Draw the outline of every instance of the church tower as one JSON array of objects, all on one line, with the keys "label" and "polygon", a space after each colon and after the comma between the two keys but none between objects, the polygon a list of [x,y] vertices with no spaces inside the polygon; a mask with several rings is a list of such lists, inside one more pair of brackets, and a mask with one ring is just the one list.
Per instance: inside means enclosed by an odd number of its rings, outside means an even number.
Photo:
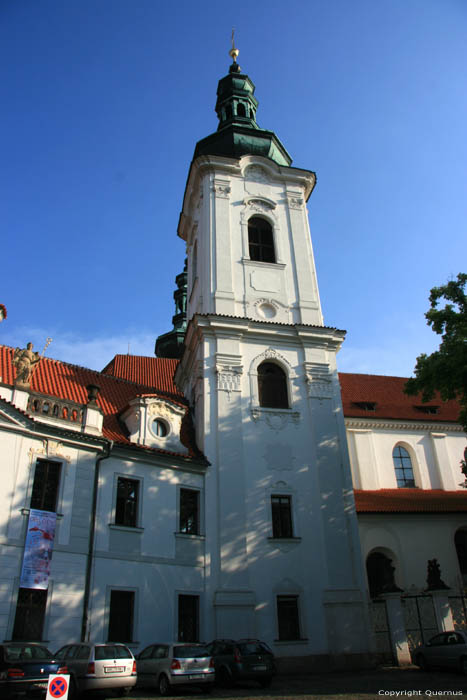
[{"label": "church tower", "polygon": [[175,379],[194,409],[197,442],[211,464],[207,474],[204,513],[206,557],[206,587],[202,635],[204,639],[253,637],[265,640],[279,657],[331,657],[344,654],[364,655],[370,650],[366,593],[335,357],[344,339],[345,332],[323,325],[306,205],[316,181],[314,172],[293,167],[291,158],[275,133],[259,128],[254,84],[237,63],[238,50],[232,47],[230,72],[218,82],[216,109],[219,124],[217,131],[197,143],[188,177],[178,229],[179,236],[186,241],[188,265],[187,296],[187,327],[184,352]]}]

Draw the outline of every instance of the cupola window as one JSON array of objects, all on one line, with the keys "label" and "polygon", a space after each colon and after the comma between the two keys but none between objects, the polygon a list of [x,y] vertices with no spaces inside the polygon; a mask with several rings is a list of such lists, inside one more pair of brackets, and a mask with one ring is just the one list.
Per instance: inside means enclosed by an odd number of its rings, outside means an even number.
[{"label": "cupola window", "polygon": [[274,240],[272,228],[269,222],[260,217],[252,217],[248,222],[248,231],[249,251],[250,259],[256,261],[274,263],[276,262],[274,246]]},{"label": "cupola window", "polygon": [[272,408],[289,408],[286,373],[276,364],[271,362],[263,362],[258,368],[258,381],[259,403],[261,407]]},{"label": "cupola window", "polygon": [[238,103],[237,108],[237,115],[241,117],[246,117],[246,112],[245,105],[242,103]]}]

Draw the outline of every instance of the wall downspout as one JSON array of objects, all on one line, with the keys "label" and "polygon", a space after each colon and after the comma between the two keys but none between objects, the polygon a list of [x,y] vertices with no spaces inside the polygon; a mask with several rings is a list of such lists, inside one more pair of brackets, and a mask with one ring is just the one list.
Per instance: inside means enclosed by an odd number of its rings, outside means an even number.
[{"label": "wall downspout", "polygon": [[93,489],[91,518],[89,540],[88,551],[86,565],[85,582],[83,604],[83,612],[81,630],[81,642],[85,642],[88,630],[89,616],[89,605],[91,581],[92,567],[94,552],[94,546],[96,523],[97,500],[100,469],[101,462],[109,458],[111,451],[113,447],[114,441],[109,441],[105,453],[96,459]]}]

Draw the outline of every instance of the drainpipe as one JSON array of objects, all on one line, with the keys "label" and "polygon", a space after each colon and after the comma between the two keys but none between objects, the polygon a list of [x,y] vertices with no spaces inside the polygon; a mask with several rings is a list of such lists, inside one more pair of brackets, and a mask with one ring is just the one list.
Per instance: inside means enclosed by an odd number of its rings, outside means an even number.
[{"label": "drainpipe", "polygon": [[81,642],[85,642],[88,627],[89,617],[89,605],[91,581],[92,567],[94,552],[94,546],[96,523],[97,500],[100,469],[101,462],[109,458],[112,449],[115,441],[108,441],[105,453],[96,459],[93,490],[91,519],[88,550],[86,568],[83,607],[83,612],[81,630]]}]

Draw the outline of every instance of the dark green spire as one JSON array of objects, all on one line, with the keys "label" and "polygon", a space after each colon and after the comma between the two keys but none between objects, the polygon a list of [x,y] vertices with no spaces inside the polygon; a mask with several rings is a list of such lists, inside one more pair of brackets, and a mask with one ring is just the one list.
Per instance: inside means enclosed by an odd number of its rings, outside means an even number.
[{"label": "dark green spire", "polygon": [[260,128],[256,121],[256,114],[258,102],[254,95],[255,87],[248,75],[242,73],[240,66],[235,62],[239,52],[232,43],[232,49],[229,53],[234,58],[227,75],[218,82],[217,99],[215,108],[219,121],[218,131],[198,142],[195,149],[194,158],[203,155],[217,155],[238,158],[248,154],[260,155],[271,159],[280,165],[291,166],[292,159],[280,141],[274,133]]},{"label": "dark green spire", "polygon": [[186,310],[187,288],[187,262],[186,259],[183,272],[176,276],[176,282],[177,288],[174,293],[175,309],[176,313],[172,318],[173,330],[159,336],[156,340],[155,351],[156,357],[169,358],[181,358],[183,351],[183,346],[186,328]]}]

